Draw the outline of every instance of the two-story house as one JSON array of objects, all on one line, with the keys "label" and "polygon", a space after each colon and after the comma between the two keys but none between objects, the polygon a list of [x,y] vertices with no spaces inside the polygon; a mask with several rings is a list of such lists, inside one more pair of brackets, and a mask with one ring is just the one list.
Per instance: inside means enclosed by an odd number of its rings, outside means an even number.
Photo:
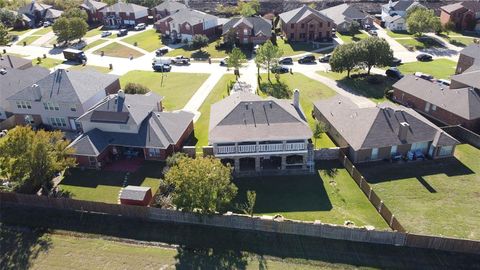
[{"label": "two-story house", "polygon": [[166,0],[161,3],[153,8],[152,7],[152,12],[156,20],[162,19],[179,11],[188,8],[186,5],[180,2],[173,0]]},{"label": "two-story house", "polygon": [[423,159],[428,156],[434,159],[453,156],[455,147],[459,142],[415,111],[411,109],[388,102],[367,108],[360,108],[348,98],[341,95],[337,95],[331,98],[318,101],[314,103],[314,115],[317,120],[326,123],[328,136],[341,148],[346,148],[347,156],[355,163],[406,158],[410,160],[415,159]]},{"label": "two-story house", "polygon": [[31,2],[23,6],[18,9],[18,13],[27,16],[30,20],[30,27],[35,27],[38,23],[46,20],[47,19],[54,19],[61,15],[62,11],[54,9],[52,6],[33,0]]},{"label": "two-story house", "polygon": [[82,4],[80,5],[80,9],[84,10],[87,14],[88,18],[88,22],[92,23],[101,20],[101,18],[99,12],[101,9],[107,6],[107,4],[99,1],[91,0],[84,0]]},{"label": "two-story house", "polygon": [[299,104],[299,93],[296,89],[293,101],[271,98],[263,99],[256,95],[246,92],[237,92],[211,106],[209,130],[209,143],[213,148],[214,156],[233,166],[237,174],[256,172],[264,172],[286,170],[306,170],[312,163],[312,157],[309,148],[309,140],[312,136],[312,132],[306,121],[305,116]]},{"label": "two-story house", "polygon": [[449,22],[453,22],[457,30],[461,31],[466,30],[480,30],[480,26],[478,23],[480,19],[480,2],[476,1],[462,1],[446,5],[441,7],[440,19],[443,26]]},{"label": "two-story house", "polygon": [[272,34],[272,23],[268,20],[261,17],[237,17],[231,19],[223,25],[222,35],[226,35],[232,32],[236,34],[236,39],[237,43],[242,44],[261,44],[265,42],[271,38]]},{"label": "two-story house", "polygon": [[112,27],[118,27],[122,25],[132,26],[141,23],[146,23],[148,19],[149,12],[147,7],[142,6],[130,3],[119,2],[112,5],[103,8],[99,10],[100,18],[104,23],[105,26]]},{"label": "two-story house", "polygon": [[78,118],[85,132],[75,139],[69,146],[75,149],[75,156],[78,163],[81,167],[94,168],[100,168],[112,161],[124,158],[141,158],[147,160],[164,160],[171,154],[182,149],[184,143],[191,135],[193,131],[193,122],[194,114],[184,111],[164,112],[162,108],[162,97],[150,92],[144,95],[137,94],[131,95],[119,90],[117,94],[112,94],[106,97]]},{"label": "two-story house", "polygon": [[382,5],[381,12],[381,18],[385,25],[385,27],[393,31],[406,31],[406,19],[407,11],[412,8],[417,6],[424,7],[424,6],[420,4],[417,0],[401,0],[394,2],[391,0],[386,4]]},{"label": "two-story house", "polygon": [[333,20],[316,10],[304,4],[302,7],[279,14],[282,33],[289,41],[316,41],[331,40],[332,30],[335,26]]},{"label": "two-story house", "polygon": [[157,21],[154,26],[156,30],[165,36],[169,36],[173,40],[191,40],[194,35],[205,35],[210,38],[220,35],[222,31],[221,27],[222,25],[218,17],[196,10],[186,8],[188,9],[182,9]]},{"label": "two-story house", "polygon": [[109,94],[117,92],[120,88],[119,78],[117,76],[100,73],[92,70],[84,71],[72,71],[59,69],[43,78],[27,86],[11,96],[7,98],[18,125],[27,124],[35,126],[42,124],[55,128],[65,130],[77,130],[82,129],[75,120],[92,106]]},{"label": "two-story house", "polygon": [[337,5],[332,7],[321,10],[320,12],[329,18],[333,20],[337,32],[348,32],[353,21],[357,22],[360,26],[371,25],[373,21],[371,16],[352,5],[344,3],[344,4]]}]

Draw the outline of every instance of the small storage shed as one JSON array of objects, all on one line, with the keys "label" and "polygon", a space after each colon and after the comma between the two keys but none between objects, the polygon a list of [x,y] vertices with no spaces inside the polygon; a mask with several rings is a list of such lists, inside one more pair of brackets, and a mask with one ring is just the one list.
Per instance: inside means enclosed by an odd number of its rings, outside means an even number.
[{"label": "small storage shed", "polygon": [[152,199],[152,192],[150,187],[132,186],[130,185],[126,187],[121,189],[119,196],[120,204],[131,205],[148,206]]}]

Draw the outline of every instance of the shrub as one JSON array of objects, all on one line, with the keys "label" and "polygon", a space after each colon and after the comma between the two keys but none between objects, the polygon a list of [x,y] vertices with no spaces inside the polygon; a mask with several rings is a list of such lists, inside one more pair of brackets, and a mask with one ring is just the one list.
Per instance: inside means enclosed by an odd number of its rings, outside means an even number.
[{"label": "shrub", "polygon": [[134,83],[127,83],[124,89],[125,93],[128,94],[145,94],[151,91],[150,90],[150,89],[140,84]]}]

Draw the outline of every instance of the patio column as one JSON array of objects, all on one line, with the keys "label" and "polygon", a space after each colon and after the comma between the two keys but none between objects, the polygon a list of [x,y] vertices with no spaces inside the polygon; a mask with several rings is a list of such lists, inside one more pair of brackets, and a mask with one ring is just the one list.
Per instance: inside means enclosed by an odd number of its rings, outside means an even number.
[{"label": "patio column", "polygon": [[303,155],[302,158],[303,156],[303,160],[302,169],[306,169],[308,167],[306,165],[308,160],[307,155]]},{"label": "patio column", "polygon": [[287,156],[283,155],[281,157],[281,170],[285,170],[286,168],[286,157]]},{"label": "patio column", "polygon": [[261,171],[260,161],[260,157],[255,157],[255,171],[257,172]]},{"label": "patio column", "polygon": [[234,170],[237,172],[241,171],[240,170],[240,162],[239,158],[234,158]]}]

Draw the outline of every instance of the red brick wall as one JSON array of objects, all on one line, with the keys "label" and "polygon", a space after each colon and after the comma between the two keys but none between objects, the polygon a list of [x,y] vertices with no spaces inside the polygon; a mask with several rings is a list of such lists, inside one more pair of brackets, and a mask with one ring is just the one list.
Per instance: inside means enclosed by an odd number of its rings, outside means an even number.
[{"label": "red brick wall", "polygon": [[121,88],[119,79],[117,79],[111,84],[105,88],[106,94],[116,94]]},{"label": "red brick wall", "polygon": [[458,74],[463,73],[463,72],[474,64],[475,59],[470,57],[463,54],[460,54],[459,59],[457,63],[456,74]]},{"label": "red brick wall", "polygon": [[[290,41],[299,41],[316,40],[320,38],[330,38],[334,24],[330,22],[325,21],[318,17],[312,14],[298,23],[290,24],[286,24],[282,22],[282,31],[285,37]],[[313,36],[311,38],[310,33],[313,32]],[[301,37],[303,33],[306,37]],[[304,27],[302,29],[302,23]],[[291,37],[293,33],[293,38]]]},{"label": "red brick wall", "polygon": [[[244,24],[242,24],[233,29],[237,34],[237,39],[239,43],[244,44],[244,39],[247,38],[247,43],[249,43],[260,44],[265,42],[271,37],[267,36],[253,36],[252,33],[252,28],[251,28]],[[245,35],[244,33],[244,29],[247,29],[247,34]]]}]

